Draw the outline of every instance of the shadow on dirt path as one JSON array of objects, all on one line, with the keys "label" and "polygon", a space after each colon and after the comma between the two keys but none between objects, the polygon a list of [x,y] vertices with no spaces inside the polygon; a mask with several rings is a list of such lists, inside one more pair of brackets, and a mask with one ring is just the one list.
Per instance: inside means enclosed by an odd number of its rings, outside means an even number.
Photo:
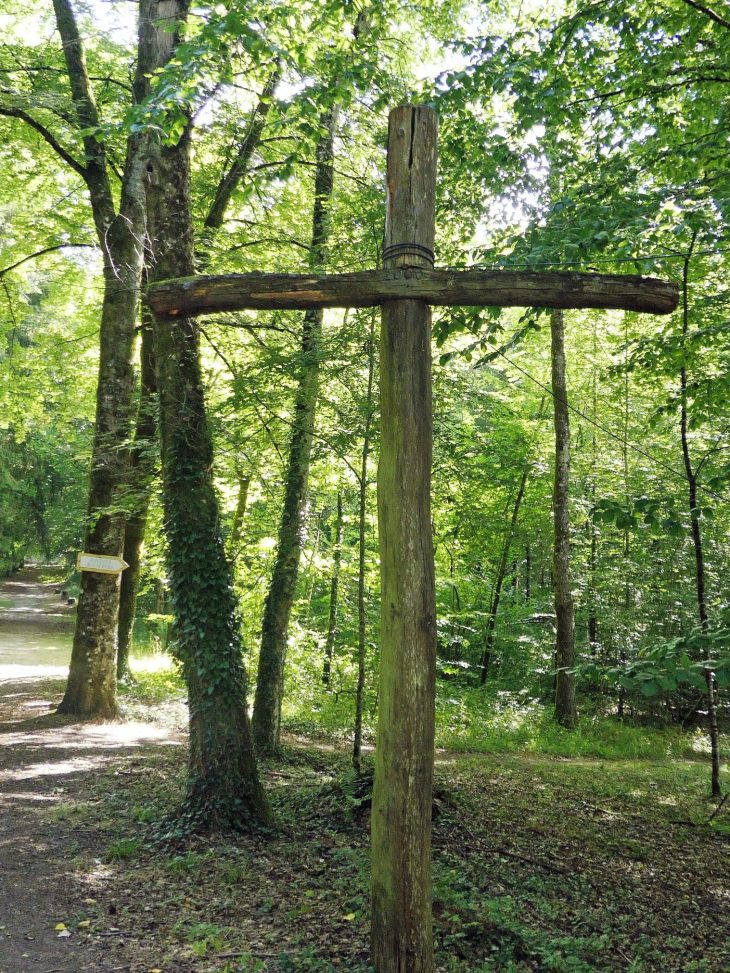
[{"label": "shadow on dirt path", "polygon": [[[74,930],[72,920],[84,911],[91,894],[78,870],[79,859],[92,855],[98,847],[98,832],[84,826],[83,820],[69,821],[65,810],[88,799],[86,792],[89,776],[103,774],[133,754],[141,758],[154,748],[180,744],[180,740],[163,728],[135,722],[81,723],[43,711],[61,701],[63,682],[34,678],[0,684],[0,973],[34,973],[121,970],[94,941]],[[65,930],[56,930],[58,923],[70,926]]]},{"label": "shadow on dirt path", "polygon": [[102,866],[97,857],[99,834],[84,824],[83,813],[74,821],[73,809],[92,799],[88,793],[89,783],[135,756],[143,758],[159,748],[182,743],[176,731],[140,722],[81,722],[71,717],[58,716],[53,712],[61,698],[66,680],[57,676],[55,665],[48,666],[50,629],[68,630],[68,606],[61,606],[52,582],[41,582],[32,570],[0,584],[0,663],[0,723],[0,973],[69,973],[122,970],[109,941],[114,935],[113,926],[103,938],[78,925],[78,916],[90,910],[93,886],[84,882],[86,871],[78,865],[87,858],[92,866]]}]

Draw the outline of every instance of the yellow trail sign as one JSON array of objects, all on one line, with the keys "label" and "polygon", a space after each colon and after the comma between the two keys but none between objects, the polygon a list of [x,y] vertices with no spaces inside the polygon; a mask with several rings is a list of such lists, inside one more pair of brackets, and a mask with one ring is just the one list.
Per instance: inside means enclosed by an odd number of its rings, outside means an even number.
[{"label": "yellow trail sign", "polygon": [[76,565],[78,571],[88,571],[107,574],[119,574],[129,566],[122,557],[97,555],[85,553],[79,553]]}]

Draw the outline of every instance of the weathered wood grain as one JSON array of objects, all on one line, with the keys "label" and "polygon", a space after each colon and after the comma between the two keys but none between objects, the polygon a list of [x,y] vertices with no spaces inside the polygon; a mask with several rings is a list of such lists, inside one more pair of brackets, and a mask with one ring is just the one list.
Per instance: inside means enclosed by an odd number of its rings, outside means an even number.
[{"label": "weathered wood grain", "polygon": [[[564,309],[573,308],[617,309],[659,314],[671,313],[678,305],[678,287],[674,283],[640,276],[553,272],[466,270],[431,270],[424,267],[403,266],[337,275],[299,275],[253,273],[237,275],[211,275],[166,281],[148,287],[149,304],[159,318],[244,310],[301,309],[336,307],[368,307],[399,299],[419,299],[432,305],[501,306],[529,306]],[[413,264],[420,258],[411,256],[398,259]]]},{"label": "weathered wood grain", "polygon": [[[372,815],[372,866],[371,957],[377,973],[433,973],[431,866],[431,820],[434,747],[436,653],[436,605],[430,491],[433,434],[430,307],[421,299],[390,300],[383,303],[380,354],[381,444],[378,472],[378,516],[381,574],[381,620],[379,710]],[[389,128],[385,246],[386,262],[399,264],[398,244],[417,244],[424,252],[414,260],[428,262],[434,240],[437,116],[430,108],[405,106],[391,112]]]}]

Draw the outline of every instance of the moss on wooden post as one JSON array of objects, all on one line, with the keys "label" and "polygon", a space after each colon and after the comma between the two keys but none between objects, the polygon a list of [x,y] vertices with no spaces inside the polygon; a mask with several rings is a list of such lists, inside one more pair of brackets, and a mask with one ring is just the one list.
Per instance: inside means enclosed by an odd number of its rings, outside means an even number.
[{"label": "moss on wooden post", "polygon": [[[433,768],[436,635],[434,561],[430,511],[430,482],[432,450],[431,317],[429,306],[421,300],[402,300],[383,304],[381,340],[381,449],[378,476],[378,498],[382,596],[380,698],[372,822],[372,958],[378,973],[430,973],[434,970],[431,899],[431,815]],[[390,113],[384,265],[405,276],[414,268],[431,266],[434,241],[437,115],[427,107],[402,106]]]}]

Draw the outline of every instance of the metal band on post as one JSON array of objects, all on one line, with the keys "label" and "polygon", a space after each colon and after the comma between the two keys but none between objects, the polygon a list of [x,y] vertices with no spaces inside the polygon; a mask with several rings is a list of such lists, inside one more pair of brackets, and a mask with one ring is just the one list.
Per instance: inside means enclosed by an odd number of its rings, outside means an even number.
[{"label": "metal band on post", "polygon": [[[400,258],[414,257],[421,261],[426,261],[432,270],[435,263],[435,256],[434,251],[427,247],[416,243],[401,243],[387,246],[383,252],[383,264],[391,260],[397,260]],[[405,266],[406,262],[400,262],[399,266]]]}]

